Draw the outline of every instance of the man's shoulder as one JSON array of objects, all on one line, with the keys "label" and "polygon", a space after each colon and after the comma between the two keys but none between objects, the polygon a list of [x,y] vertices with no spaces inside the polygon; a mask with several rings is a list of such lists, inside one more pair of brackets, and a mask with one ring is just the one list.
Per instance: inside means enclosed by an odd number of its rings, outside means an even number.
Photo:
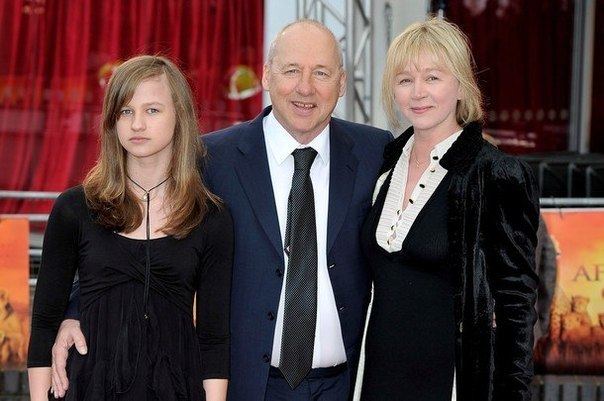
[{"label": "man's shoulder", "polygon": [[204,144],[211,147],[227,146],[236,142],[236,139],[249,128],[249,122],[244,122],[238,124],[202,135],[201,138]]},{"label": "man's shoulder", "polygon": [[361,148],[376,147],[381,151],[385,145],[393,140],[393,136],[389,131],[363,124],[348,121],[337,118],[332,118],[332,124],[345,133],[346,133],[349,138],[354,141],[355,146],[360,146]]},{"label": "man's shoulder", "polygon": [[391,136],[391,132],[379,128],[364,124],[349,121],[334,117],[332,117],[332,122],[348,130],[351,130],[360,135],[373,135],[383,137],[387,136]]}]

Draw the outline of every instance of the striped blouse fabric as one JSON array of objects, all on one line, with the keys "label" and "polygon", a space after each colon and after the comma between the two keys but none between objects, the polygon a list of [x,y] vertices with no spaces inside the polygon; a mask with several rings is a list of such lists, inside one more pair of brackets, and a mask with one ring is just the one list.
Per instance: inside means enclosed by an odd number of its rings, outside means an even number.
[{"label": "striped blouse fabric", "polygon": [[[439,143],[433,148],[430,154],[430,163],[418,181],[410,196],[406,208],[402,209],[408,173],[411,153],[415,137],[414,135],[408,140],[394,169],[376,232],[376,239],[379,246],[390,253],[400,251],[403,243],[412,225],[419,214],[447,173],[446,169],[440,165],[440,161],[461,133],[461,129]],[[381,187],[390,173],[388,170],[378,178],[373,196],[374,204]]]}]

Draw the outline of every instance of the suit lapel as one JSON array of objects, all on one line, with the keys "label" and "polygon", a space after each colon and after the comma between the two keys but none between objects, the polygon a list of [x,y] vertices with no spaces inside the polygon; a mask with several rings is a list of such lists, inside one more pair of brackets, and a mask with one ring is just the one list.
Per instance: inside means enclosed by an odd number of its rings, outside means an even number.
[{"label": "suit lapel", "polygon": [[348,211],[352,197],[357,170],[358,160],[352,151],[353,145],[353,141],[344,131],[340,123],[332,118],[330,126],[330,169],[328,219],[327,242],[327,255],[329,253],[341,228]]},{"label": "suit lapel", "polygon": [[263,229],[280,258],[283,258],[282,243],[268,162],[263,130],[263,117],[270,112],[270,108],[266,108],[260,116],[250,122],[250,127],[242,136],[237,146],[240,153],[236,156],[239,158],[235,168],[240,182],[247,196],[254,213]]}]

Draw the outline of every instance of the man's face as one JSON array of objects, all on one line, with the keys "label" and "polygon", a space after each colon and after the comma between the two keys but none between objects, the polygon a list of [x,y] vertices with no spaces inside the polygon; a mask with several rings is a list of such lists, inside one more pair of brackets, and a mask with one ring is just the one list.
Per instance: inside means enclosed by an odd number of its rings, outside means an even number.
[{"label": "man's face", "polygon": [[265,65],[262,80],[264,89],[269,92],[275,117],[292,136],[302,143],[308,143],[322,131],[328,124],[339,97],[343,96],[345,89],[345,74],[340,66],[336,45],[330,35],[319,28],[309,24],[302,23],[293,26],[283,32],[276,45],[273,60]]}]

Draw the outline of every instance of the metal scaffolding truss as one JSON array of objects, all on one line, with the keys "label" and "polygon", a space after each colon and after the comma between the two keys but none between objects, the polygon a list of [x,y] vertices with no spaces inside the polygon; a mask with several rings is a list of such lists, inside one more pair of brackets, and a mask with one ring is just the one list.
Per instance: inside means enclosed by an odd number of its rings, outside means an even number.
[{"label": "metal scaffolding truss", "polygon": [[373,95],[372,44],[373,20],[371,16],[371,10],[372,0],[297,0],[297,19],[306,18],[317,20],[323,23],[332,30],[340,42],[344,51],[345,68],[348,74],[346,93],[344,100],[344,113],[347,120],[369,124],[373,123],[372,118]]}]

